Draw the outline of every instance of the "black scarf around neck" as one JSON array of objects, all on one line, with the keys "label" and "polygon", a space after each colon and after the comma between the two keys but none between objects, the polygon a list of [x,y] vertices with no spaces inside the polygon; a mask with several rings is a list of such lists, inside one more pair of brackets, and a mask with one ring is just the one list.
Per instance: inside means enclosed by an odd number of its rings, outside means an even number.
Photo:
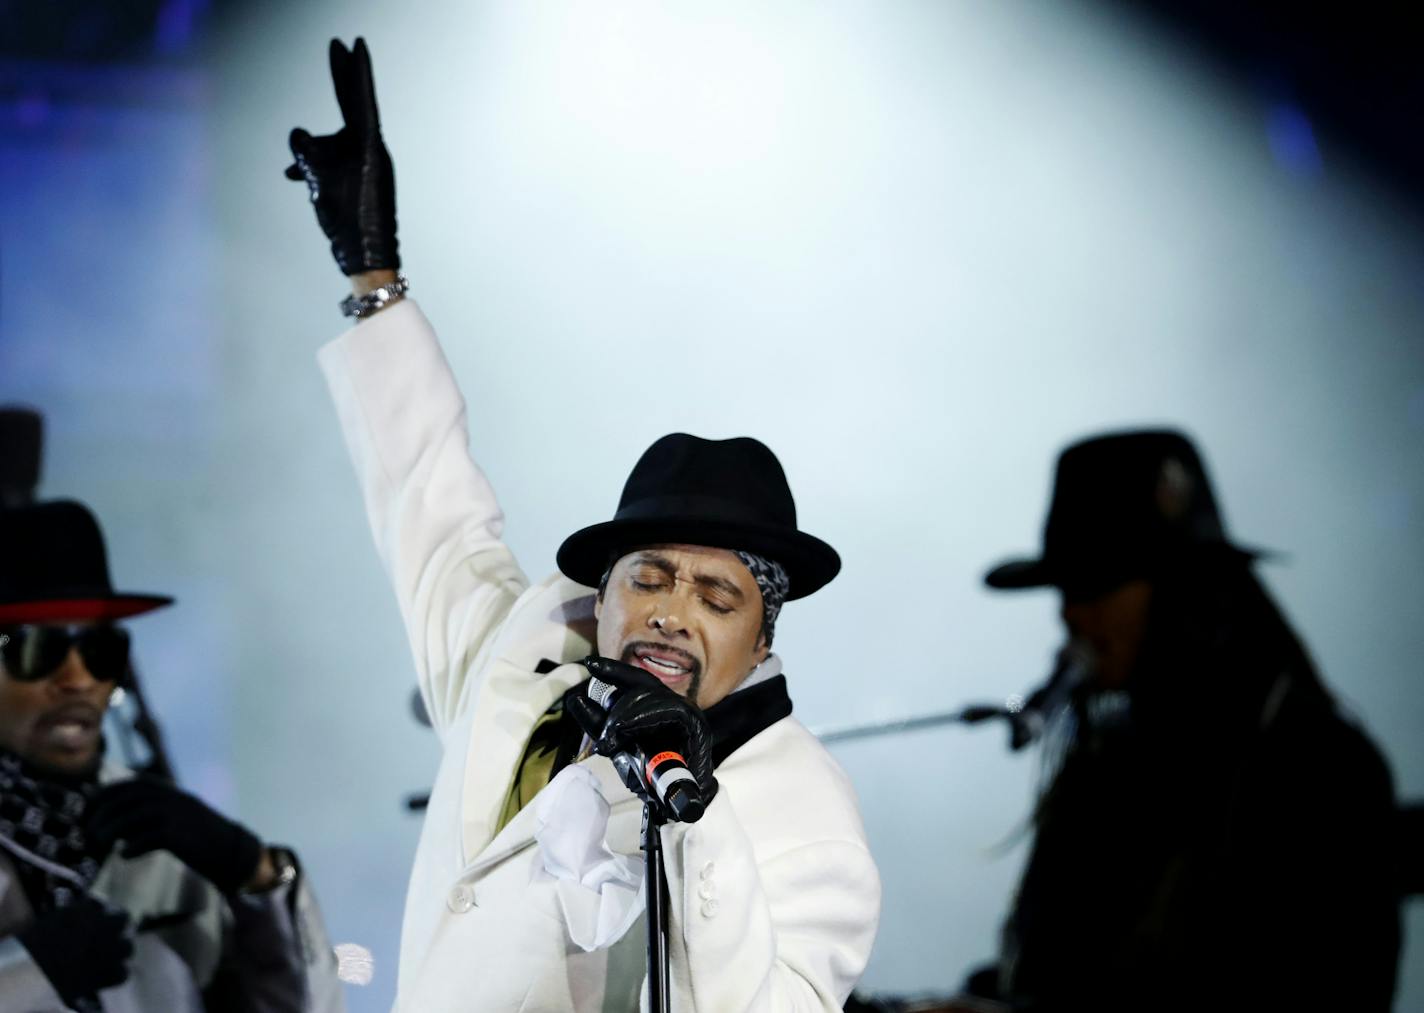
[{"label": "black scarf around neck", "polygon": [[792,704],[784,675],[779,675],[733,693],[704,711],[714,735],[713,753],[714,763],[718,766],[759,733],[792,713]]},{"label": "black scarf around neck", "polygon": [[[791,714],[793,707],[785,676],[779,674],[754,685],[734,692],[704,711],[713,732],[713,751],[714,765],[719,766],[738,749],[768,727]],[[583,737],[582,730],[562,706],[563,697],[554,706],[563,709],[562,740],[555,766],[555,773],[572,760]],[[588,679],[566,691],[564,695],[587,695]],[[535,670],[542,675],[558,667],[556,662],[543,660]]]}]

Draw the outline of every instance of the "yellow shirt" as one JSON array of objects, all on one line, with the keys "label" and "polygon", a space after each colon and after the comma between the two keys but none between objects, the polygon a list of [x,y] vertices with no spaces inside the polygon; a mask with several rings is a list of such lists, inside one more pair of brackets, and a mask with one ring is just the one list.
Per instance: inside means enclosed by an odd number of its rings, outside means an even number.
[{"label": "yellow shirt", "polygon": [[570,744],[567,740],[572,731],[565,726],[562,699],[538,719],[531,732],[530,739],[517,767],[496,828],[496,834],[506,826],[552,779],[555,774],[573,758],[572,754],[577,748],[577,741]]}]

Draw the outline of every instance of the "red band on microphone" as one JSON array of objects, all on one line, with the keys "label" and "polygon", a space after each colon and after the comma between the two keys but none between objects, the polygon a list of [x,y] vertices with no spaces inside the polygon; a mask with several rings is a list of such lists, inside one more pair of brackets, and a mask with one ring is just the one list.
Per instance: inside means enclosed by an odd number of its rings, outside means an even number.
[{"label": "red band on microphone", "polygon": [[651,779],[655,777],[655,772],[656,768],[665,762],[674,761],[686,767],[686,762],[680,754],[674,751],[664,751],[655,755],[647,761],[646,770],[647,776]]}]

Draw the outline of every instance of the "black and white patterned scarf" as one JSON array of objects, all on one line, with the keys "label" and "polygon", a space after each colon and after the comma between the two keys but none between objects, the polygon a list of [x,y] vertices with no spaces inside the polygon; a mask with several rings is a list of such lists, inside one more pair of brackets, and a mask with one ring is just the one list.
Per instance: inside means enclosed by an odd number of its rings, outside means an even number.
[{"label": "black and white patterned scarf", "polygon": [[99,787],[95,778],[62,778],[43,775],[13,753],[0,748],[0,847],[11,859],[29,901],[37,914],[67,906],[90,889],[104,856],[96,853],[83,834],[84,813]]}]

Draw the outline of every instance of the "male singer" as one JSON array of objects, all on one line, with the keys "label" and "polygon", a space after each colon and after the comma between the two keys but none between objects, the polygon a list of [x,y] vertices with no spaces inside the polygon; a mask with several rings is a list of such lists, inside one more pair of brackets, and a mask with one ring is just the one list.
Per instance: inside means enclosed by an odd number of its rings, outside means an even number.
[{"label": "male singer", "polygon": [[326,137],[293,130],[291,179],[306,179],[320,224],[355,292],[344,308],[360,322],[320,354],[411,643],[422,693],[444,751],[409,885],[396,1006],[402,1010],[630,1010],[638,1007],[644,981],[640,804],[606,758],[590,751],[564,700],[594,675],[618,685],[655,684],[614,700],[607,723],[647,754],[671,749],[684,756],[708,805],[700,821],[663,830],[669,881],[672,1008],[681,1011],[838,1010],[866,964],[878,919],[879,885],[851,786],[833,759],[794,718],[772,642],[780,606],[823,587],[840,568],[834,549],[796,528],[795,505],[776,456],[752,438],[712,441],[677,433],[657,440],[634,466],[614,519],[579,530],[558,551],[561,574],[532,586],[500,538],[503,518],[490,486],[468,454],[464,406],[434,334],[398,275],[393,172],[380,132],[367,48],[359,38],[351,51],[333,40],[330,66],[345,125]]}]

